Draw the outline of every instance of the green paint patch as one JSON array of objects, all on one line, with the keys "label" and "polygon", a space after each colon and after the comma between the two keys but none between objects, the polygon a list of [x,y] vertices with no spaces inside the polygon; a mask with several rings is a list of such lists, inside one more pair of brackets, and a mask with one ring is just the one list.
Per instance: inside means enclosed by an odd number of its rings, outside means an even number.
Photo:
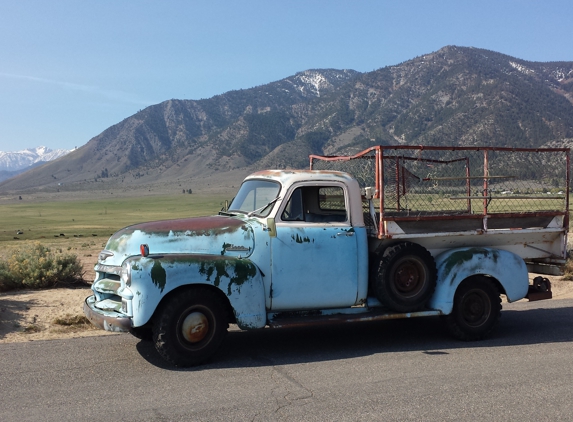
[{"label": "green paint patch", "polygon": [[207,281],[211,282],[211,278],[215,273],[215,277],[212,282],[217,288],[220,285],[222,276],[229,278],[229,275],[227,271],[227,260],[216,260],[218,261],[201,262],[200,266],[199,273],[205,276]]},{"label": "green paint patch", "polygon": [[236,285],[240,288],[244,283],[256,276],[257,270],[256,266],[250,262],[241,261],[237,261],[235,267],[235,276],[231,278],[228,288],[228,295],[230,296],[232,292],[231,288],[233,284]]},{"label": "green paint patch", "polygon": [[295,235],[297,236],[293,235],[291,237],[295,242],[300,244],[305,243],[310,243],[311,241],[311,240],[308,236],[304,237],[303,237],[298,234]]},{"label": "green paint patch", "polygon": [[[227,294],[229,297],[232,293],[232,285],[240,286],[254,277],[257,272],[257,267],[249,261],[241,260],[224,260],[209,261],[201,262],[199,273],[205,276],[207,281],[213,282],[214,286],[219,287],[223,278],[230,279],[227,288]],[[215,279],[211,280],[213,276],[213,274]],[[234,272],[233,276],[229,275]]]},{"label": "green paint patch", "polygon": [[151,270],[151,278],[153,283],[159,288],[162,293],[164,289],[166,284],[166,271],[162,266],[160,261],[156,260]]},{"label": "green paint patch", "polygon": [[227,243],[223,243],[221,254],[223,256],[225,253],[227,248],[232,246],[231,244]]},{"label": "green paint patch", "polygon": [[[444,273],[444,277],[448,277],[449,275],[456,267],[472,261],[477,262],[483,259],[489,258],[493,259],[494,263],[497,263],[499,256],[499,252],[483,248],[469,248],[452,253],[443,263]],[[453,280],[456,277],[452,277]]]}]

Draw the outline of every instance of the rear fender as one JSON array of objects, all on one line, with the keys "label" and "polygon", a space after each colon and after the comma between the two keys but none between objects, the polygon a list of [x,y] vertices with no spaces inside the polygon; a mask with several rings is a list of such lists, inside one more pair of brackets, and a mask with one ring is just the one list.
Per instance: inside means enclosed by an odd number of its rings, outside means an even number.
[{"label": "rear fender", "polygon": [[227,296],[235,314],[237,324],[241,329],[261,328],[266,325],[265,295],[262,274],[256,265],[248,259],[209,255],[150,255],[146,257],[132,257],[124,265],[128,265],[131,270],[131,290],[134,296],[132,304],[133,314],[133,325],[137,327],[145,324],[149,321],[162,299],[171,292],[182,286],[197,285],[211,285],[219,289]]},{"label": "rear fender", "polygon": [[490,276],[500,283],[510,303],[523,298],[527,295],[529,283],[528,272],[525,263],[522,258],[515,254],[504,250],[480,247],[472,247],[470,248],[458,248],[447,251],[437,256],[436,263],[438,272],[437,285],[435,292],[429,303],[429,307],[440,311],[445,314],[451,314],[453,307],[454,294],[460,283],[469,277],[476,275]]}]

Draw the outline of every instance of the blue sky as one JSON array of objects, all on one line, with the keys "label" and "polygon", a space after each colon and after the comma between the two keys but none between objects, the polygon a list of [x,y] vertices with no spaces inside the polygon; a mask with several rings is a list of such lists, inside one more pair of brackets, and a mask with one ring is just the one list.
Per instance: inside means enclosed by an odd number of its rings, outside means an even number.
[{"label": "blue sky", "polygon": [[0,151],[14,151],[41,145],[70,149],[84,144],[110,126],[146,107],[170,99],[202,99],[236,89],[246,89],[281,79],[303,70],[314,68],[352,69],[364,72],[399,63],[449,45],[468,46],[489,49],[529,61],[573,61],[573,43],[572,38],[573,2],[569,0],[518,1],[514,0],[431,0],[356,0],[352,1],[300,0],[188,0],[184,1],[108,0],[91,1],[77,0],[0,0]]}]

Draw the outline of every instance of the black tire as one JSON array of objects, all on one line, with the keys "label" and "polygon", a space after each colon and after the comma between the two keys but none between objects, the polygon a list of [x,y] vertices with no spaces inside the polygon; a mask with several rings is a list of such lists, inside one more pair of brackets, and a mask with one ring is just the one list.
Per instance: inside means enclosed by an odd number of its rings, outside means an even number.
[{"label": "black tire", "polygon": [[185,367],[197,365],[209,359],[217,350],[221,344],[227,332],[228,324],[225,309],[222,302],[215,293],[206,289],[197,288],[188,290],[176,295],[161,309],[153,327],[153,340],[157,351],[165,359],[176,366]]},{"label": "black tire", "polygon": [[446,323],[451,334],[456,338],[465,341],[475,341],[483,339],[490,335],[497,323],[501,315],[501,301],[500,294],[495,284],[487,277],[479,276],[481,277],[473,277],[462,282],[456,291],[454,298],[454,305],[452,313],[446,317]]},{"label": "black tire", "polygon": [[129,331],[133,336],[143,341],[152,341],[153,339],[153,333],[151,328],[149,327],[134,327],[136,328],[131,328]]},{"label": "black tire", "polygon": [[423,246],[410,242],[402,242],[386,248],[375,267],[373,285],[373,291],[378,300],[392,310],[399,312],[411,312],[422,309],[431,297],[436,287],[437,271],[433,257]]}]

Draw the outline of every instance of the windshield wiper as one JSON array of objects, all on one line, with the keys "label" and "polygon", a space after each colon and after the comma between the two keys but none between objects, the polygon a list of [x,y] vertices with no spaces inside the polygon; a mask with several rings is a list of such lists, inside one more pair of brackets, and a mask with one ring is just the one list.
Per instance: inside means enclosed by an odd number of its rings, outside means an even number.
[{"label": "windshield wiper", "polygon": [[247,214],[248,217],[250,217],[255,214],[265,209],[280,199],[282,199],[279,197],[277,197],[265,205],[248,213]]}]

